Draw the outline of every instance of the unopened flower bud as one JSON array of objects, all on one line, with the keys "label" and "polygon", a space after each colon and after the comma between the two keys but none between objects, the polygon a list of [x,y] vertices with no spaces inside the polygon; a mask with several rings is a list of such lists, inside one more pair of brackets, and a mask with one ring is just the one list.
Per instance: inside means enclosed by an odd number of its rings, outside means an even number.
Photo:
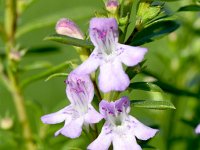
[{"label": "unopened flower bud", "polygon": [[9,55],[11,60],[18,62],[21,60],[21,56],[20,52],[12,50],[10,53],[10,55]]},{"label": "unopened flower bud", "polygon": [[106,10],[113,14],[115,14],[117,12],[119,4],[118,0],[107,0],[106,5],[105,3],[106,9]]},{"label": "unopened flower bud", "polygon": [[72,21],[68,19],[64,18],[63,18],[59,20],[56,25],[56,31],[58,34],[65,35],[75,38],[82,39],[84,39],[84,36],[79,27]]},{"label": "unopened flower bud", "polygon": [[10,130],[8,129],[12,128],[13,124],[13,122],[12,118],[8,117],[4,117],[6,118],[2,118],[0,121],[0,128],[4,129],[5,130]]}]

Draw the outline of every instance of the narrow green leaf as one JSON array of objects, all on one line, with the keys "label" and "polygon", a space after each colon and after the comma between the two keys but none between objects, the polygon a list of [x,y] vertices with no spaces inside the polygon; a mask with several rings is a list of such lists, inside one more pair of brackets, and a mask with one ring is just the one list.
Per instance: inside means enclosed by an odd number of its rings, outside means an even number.
[{"label": "narrow green leaf", "polygon": [[135,107],[143,108],[154,109],[162,110],[169,109],[175,109],[174,105],[169,101],[162,101],[146,100],[132,100],[131,103],[132,106]]},{"label": "narrow green leaf", "polygon": [[45,71],[30,77],[26,79],[21,82],[20,86],[23,88],[34,81],[36,81],[47,77],[50,76],[50,75],[62,70],[65,68],[66,68],[71,64],[73,63],[71,61],[67,61],[59,65]]},{"label": "narrow green leaf", "polygon": [[89,41],[78,39],[64,35],[55,34],[53,35],[48,36],[43,40],[49,40],[54,41],[65,44],[70,45],[71,45],[84,48],[92,48],[94,47],[92,43]]},{"label": "narrow green leaf", "polygon": [[56,46],[41,46],[39,47],[35,47],[28,49],[27,54],[36,54],[40,53],[38,54],[45,53],[45,54],[51,52],[56,52],[60,51],[60,48]]},{"label": "narrow green leaf", "polygon": [[134,38],[130,44],[134,46],[142,45],[142,44],[146,43],[151,42],[156,39],[164,36],[174,31],[181,26],[180,25],[178,22],[177,22],[173,20],[164,20],[162,21],[158,21],[148,26],[136,34]]},{"label": "narrow green leaf", "polygon": [[126,33],[124,42],[126,42],[134,30],[136,22],[136,17],[138,8],[139,0],[134,0],[132,6],[131,13],[130,14],[129,25],[128,25]]},{"label": "narrow green leaf", "polygon": [[191,91],[184,89],[182,89],[170,84],[166,81],[165,81],[159,77],[159,76],[154,73],[149,71],[150,70],[143,70],[142,73],[144,73],[146,75],[151,76],[157,79],[159,81],[154,82],[154,84],[158,85],[162,90],[171,94],[182,96],[188,96],[196,98],[198,100],[200,98],[200,94],[199,93],[195,93]]},{"label": "narrow green leaf", "polygon": [[35,62],[31,64],[25,65],[27,66],[19,67],[20,72],[21,71],[28,71],[37,69],[48,68],[52,66],[52,64],[50,62],[46,61],[38,61],[36,62]]},{"label": "narrow green leaf", "polygon": [[129,86],[129,88],[134,89],[147,91],[162,92],[162,89],[158,86],[155,84],[147,82],[133,82],[135,83],[131,83]]},{"label": "narrow green leaf", "polygon": [[65,79],[68,75],[68,73],[56,73],[49,76],[49,77],[44,80],[47,81],[48,81],[53,78],[58,77],[65,77]]},{"label": "narrow green leaf", "polygon": [[189,6],[185,6],[178,9],[178,12],[187,11],[200,11],[200,6],[198,5],[187,5]]}]

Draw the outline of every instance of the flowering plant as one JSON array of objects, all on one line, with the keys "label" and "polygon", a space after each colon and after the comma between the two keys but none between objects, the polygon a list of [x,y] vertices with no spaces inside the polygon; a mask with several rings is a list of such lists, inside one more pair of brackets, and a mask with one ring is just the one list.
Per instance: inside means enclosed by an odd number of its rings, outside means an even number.
[{"label": "flowering plant", "polygon": [[[166,150],[189,149],[199,150],[200,145],[199,140],[200,128],[199,107],[200,90],[199,83],[199,64],[200,60],[199,53],[199,9],[200,11],[199,0],[189,0],[185,6],[186,1],[174,0],[84,0],[67,1],[37,0],[0,0],[0,11],[4,13],[0,17],[0,110],[0,149],[20,149],[35,150],[64,149],[77,150],[83,149],[92,150],[140,150],[148,148]],[[44,79],[51,82],[35,82]],[[41,17],[38,21],[35,16]],[[54,32],[52,25],[56,26]],[[49,31],[55,33],[49,35]],[[13,100],[12,106],[9,100]],[[95,8],[95,13],[91,15]]]}]

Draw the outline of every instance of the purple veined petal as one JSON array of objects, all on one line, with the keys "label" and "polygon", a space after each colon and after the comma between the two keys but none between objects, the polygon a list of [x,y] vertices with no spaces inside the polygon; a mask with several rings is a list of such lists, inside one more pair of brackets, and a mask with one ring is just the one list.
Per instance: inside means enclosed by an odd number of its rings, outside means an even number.
[{"label": "purple veined petal", "polygon": [[42,116],[41,119],[44,124],[55,124],[60,123],[67,119],[70,119],[70,114],[67,113],[68,109],[70,109],[71,106],[70,105],[62,109],[57,112]]},{"label": "purple veined petal", "polygon": [[102,121],[102,117],[103,118],[101,114],[96,111],[92,105],[89,105],[88,109],[88,113],[86,114],[85,115],[85,122],[89,123],[90,124],[98,123],[101,119]]},{"label": "purple veined petal", "polygon": [[100,113],[105,117],[103,118],[107,118],[107,114],[115,114],[115,103],[113,102],[109,102],[105,100],[102,100],[99,105]]},{"label": "purple veined petal", "polygon": [[200,124],[196,127],[195,132],[196,134],[200,134]]},{"label": "purple veined petal", "polygon": [[89,74],[93,72],[98,68],[101,63],[101,59],[99,59],[98,54],[98,52],[96,48],[94,50],[88,59],[85,61],[73,71],[75,73],[80,75],[83,74]]},{"label": "purple veined petal", "polygon": [[115,102],[115,107],[118,111],[122,112],[123,110],[123,108],[125,108],[128,114],[130,110],[131,109],[127,109],[130,107],[130,102],[128,98],[129,97],[122,97],[122,98],[116,101]]},{"label": "purple veined petal", "polygon": [[130,82],[128,75],[124,72],[123,68],[121,63],[116,60],[112,62],[108,62],[100,66],[99,82],[99,86],[101,90],[105,93],[112,91],[124,91],[128,86]]},{"label": "purple veined petal", "polygon": [[116,43],[118,40],[118,26],[117,22],[115,18],[92,18],[90,22],[90,26],[89,30],[90,38],[92,42],[95,46],[98,46],[98,40],[102,40],[106,38],[107,34],[107,33],[111,31],[114,36]]},{"label": "purple veined petal", "polygon": [[110,147],[112,139],[112,131],[109,131],[111,130],[107,127],[106,122],[102,128],[101,132],[97,138],[97,139],[92,142],[87,148],[89,150],[108,150],[109,146]]},{"label": "purple veined petal", "polygon": [[89,75],[85,74],[80,75],[76,74],[73,72],[72,72],[68,75],[67,84],[66,90],[67,96],[68,98],[71,103],[74,104],[76,100],[74,99],[80,99],[80,98],[84,99],[85,104],[86,103],[90,103],[93,99],[94,95],[94,87]]},{"label": "purple veined petal", "polygon": [[127,134],[125,135],[119,135],[115,134],[113,137],[113,149],[116,150],[141,150],[143,149],[139,146],[141,145],[138,145],[134,136],[133,133],[131,135],[130,131],[123,131]]},{"label": "purple veined petal", "polygon": [[71,121],[70,123],[65,124],[63,128],[60,130],[58,131],[60,132],[55,134],[59,134],[59,133],[67,137],[72,138],[76,138],[80,136],[82,131],[82,127],[84,120],[84,118],[82,117],[80,117],[76,119]]},{"label": "purple veined petal", "polygon": [[123,52],[118,56],[119,58],[125,65],[130,66],[134,66],[136,65],[143,60],[144,56],[147,51],[147,49],[146,48],[136,47],[120,44],[117,45],[117,49],[118,49]]},{"label": "purple veined petal", "polygon": [[131,116],[129,116],[131,123],[132,124],[134,129],[133,130],[134,133],[133,133],[138,139],[143,140],[148,140],[148,139],[153,137],[159,130],[155,129],[153,129],[145,125],[140,122],[135,118]]}]

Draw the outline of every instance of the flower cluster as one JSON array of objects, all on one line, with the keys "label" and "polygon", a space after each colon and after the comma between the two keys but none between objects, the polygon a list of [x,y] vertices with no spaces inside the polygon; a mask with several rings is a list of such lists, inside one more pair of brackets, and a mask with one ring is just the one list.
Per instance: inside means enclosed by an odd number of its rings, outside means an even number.
[{"label": "flower cluster", "polygon": [[[102,99],[99,105],[100,113],[95,110],[91,103],[94,96],[94,87],[90,78],[90,74],[100,68],[98,80],[98,85],[100,90],[105,93],[112,91],[123,91],[130,85],[130,80],[123,68],[123,64],[127,66],[134,66],[142,61],[147,50],[146,48],[128,46],[118,43],[118,26],[117,21],[113,18],[93,18],[90,22],[89,32],[90,38],[95,47],[89,58],[78,67],[70,73],[66,82],[66,94],[71,104],[55,113],[46,115],[41,118],[42,122],[46,124],[53,124],[65,122],[64,127],[57,131],[55,135],[61,134],[70,138],[75,138],[80,136],[83,128],[99,122],[100,120],[104,119],[105,123],[98,137],[88,146],[87,150],[108,150],[112,143],[114,150],[141,150],[141,146],[137,144],[136,138],[142,140],[147,140],[155,135],[158,131],[157,129],[153,129],[144,125],[135,118],[129,114],[130,110],[130,102],[127,97],[123,97],[117,100],[110,102]],[[57,23],[56,30],[59,34],[69,34],[73,31],[72,37],[82,38],[82,33],[73,22],[66,19],[62,19]]]}]

